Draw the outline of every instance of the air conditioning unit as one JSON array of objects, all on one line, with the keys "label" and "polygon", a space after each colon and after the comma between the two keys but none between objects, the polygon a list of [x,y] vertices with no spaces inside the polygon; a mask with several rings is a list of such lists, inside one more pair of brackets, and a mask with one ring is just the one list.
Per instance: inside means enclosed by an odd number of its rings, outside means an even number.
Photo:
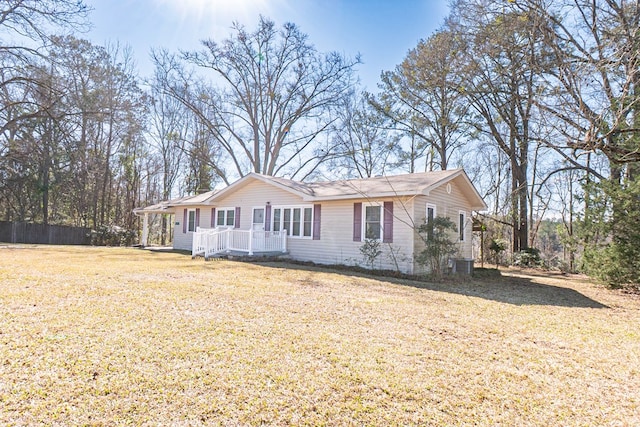
[{"label": "air conditioning unit", "polygon": [[458,274],[471,275],[473,274],[474,264],[474,259],[454,259],[452,273]]}]

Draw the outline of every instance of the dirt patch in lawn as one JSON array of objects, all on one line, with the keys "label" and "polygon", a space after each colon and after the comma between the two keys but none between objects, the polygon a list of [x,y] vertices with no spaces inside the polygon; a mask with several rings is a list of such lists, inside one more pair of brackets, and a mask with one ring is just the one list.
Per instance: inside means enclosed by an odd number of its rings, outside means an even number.
[{"label": "dirt patch in lawn", "polygon": [[262,265],[226,261],[206,262],[180,254],[124,249],[61,247],[0,247],[0,424],[10,425],[488,425],[640,425],[640,329],[639,299],[593,285],[583,277],[540,276],[521,271],[501,271],[501,276],[455,282],[427,283],[277,263]]}]

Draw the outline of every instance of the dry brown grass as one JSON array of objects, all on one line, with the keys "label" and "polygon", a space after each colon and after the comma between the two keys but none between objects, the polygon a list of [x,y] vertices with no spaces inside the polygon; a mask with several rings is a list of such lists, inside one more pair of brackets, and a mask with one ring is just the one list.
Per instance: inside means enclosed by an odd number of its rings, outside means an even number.
[{"label": "dry brown grass", "polygon": [[0,249],[0,425],[404,425],[594,425],[640,425],[640,300],[595,286],[580,278],[537,277],[515,272],[503,279],[434,284],[370,277],[283,264],[256,265],[224,261],[206,262],[178,254],[125,249],[13,246]]}]

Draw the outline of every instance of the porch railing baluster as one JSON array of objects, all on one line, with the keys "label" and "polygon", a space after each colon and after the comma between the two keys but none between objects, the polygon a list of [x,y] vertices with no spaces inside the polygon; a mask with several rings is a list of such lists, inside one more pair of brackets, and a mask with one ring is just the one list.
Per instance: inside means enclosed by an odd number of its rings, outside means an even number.
[{"label": "porch railing baluster", "polygon": [[[250,256],[257,252],[287,252],[287,235],[285,230],[274,232],[256,232],[252,230],[224,229],[217,228],[211,229],[198,228],[193,234],[192,247],[192,258],[202,254],[205,258],[222,253],[229,253],[233,251],[246,252]],[[254,242],[254,239],[260,239],[260,242]]]}]

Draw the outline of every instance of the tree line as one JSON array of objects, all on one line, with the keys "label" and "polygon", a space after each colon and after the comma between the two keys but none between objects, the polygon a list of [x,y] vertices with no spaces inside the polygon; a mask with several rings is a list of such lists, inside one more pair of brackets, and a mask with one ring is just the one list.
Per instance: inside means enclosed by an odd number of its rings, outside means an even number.
[{"label": "tree line", "polygon": [[[142,79],[136,72],[129,49],[119,45],[97,46],[80,37],[91,11],[75,0],[9,0],[0,12],[0,216],[4,219],[96,227],[116,226],[135,231],[139,225],[131,209],[181,195],[210,190],[252,172],[303,180],[344,178],[464,167],[491,208],[476,219],[487,234],[487,248],[505,248],[515,257],[548,247],[551,240],[561,242],[555,256],[566,270],[587,272],[611,284],[640,283],[640,182],[638,175],[640,156],[640,3],[636,0],[455,0],[442,27],[420,41],[394,69],[382,72],[377,90],[363,90],[356,79],[361,57],[319,52],[300,28],[290,22],[280,26],[263,16],[253,30],[235,23],[226,39],[203,41],[199,51],[152,51],[155,73]],[[163,240],[168,228],[166,222],[161,226]]]}]

